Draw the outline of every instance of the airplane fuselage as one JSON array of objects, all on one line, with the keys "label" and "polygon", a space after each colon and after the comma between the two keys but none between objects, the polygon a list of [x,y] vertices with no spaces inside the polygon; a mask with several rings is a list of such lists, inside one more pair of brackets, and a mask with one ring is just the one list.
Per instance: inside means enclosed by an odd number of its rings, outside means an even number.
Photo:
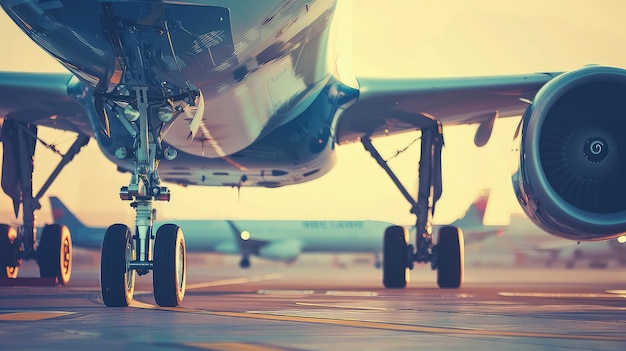
[{"label": "airplane fuselage", "polygon": [[124,169],[132,169],[132,160],[119,151],[132,149],[134,139],[127,123],[137,111],[135,95],[137,89],[146,87],[149,108],[155,116],[169,112],[171,120],[163,129],[161,144],[178,150],[178,158],[160,164],[160,175],[164,180],[184,184],[276,187],[312,179],[325,174],[333,165],[333,130],[337,109],[346,101],[345,92],[349,90],[334,78],[336,53],[329,43],[330,24],[335,6],[334,0],[233,2],[227,1],[59,1],[51,2],[2,0],[2,6],[26,34],[68,68],[76,77],[70,86],[73,96],[86,110],[94,135],[105,154]]}]

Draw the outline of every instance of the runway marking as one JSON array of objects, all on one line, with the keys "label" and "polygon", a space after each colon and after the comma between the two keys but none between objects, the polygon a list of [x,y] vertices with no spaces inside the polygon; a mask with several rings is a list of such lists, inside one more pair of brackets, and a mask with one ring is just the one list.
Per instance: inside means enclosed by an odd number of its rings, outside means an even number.
[{"label": "runway marking", "polygon": [[39,311],[37,312],[20,312],[4,313],[0,313],[0,321],[37,321],[55,318],[68,315],[74,314],[74,312],[52,311]]},{"label": "runway marking", "polygon": [[267,345],[253,344],[242,343],[236,342],[208,342],[204,343],[200,342],[194,342],[190,343],[185,343],[182,345],[205,349],[217,351],[287,351],[288,349],[281,348]]},{"label": "runway marking", "polygon": [[324,294],[331,296],[352,297],[374,297],[378,296],[378,292],[360,291],[328,291]]},{"label": "runway marking", "polygon": [[561,298],[626,298],[626,295],[606,293],[550,293],[528,292],[499,292],[497,295],[507,297],[538,297]]},{"label": "runway marking", "polygon": [[359,310],[372,310],[385,311],[390,309],[384,308],[375,307],[353,306],[346,305],[330,304],[309,303],[301,302],[296,302],[296,306],[297,305],[312,307],[316,307],[335,308]]},{"label": "runway marking", "polygon": [[259,276],[248,277],[229,279],[217,281],[202,283],[191,284],[187,284],[186,289],[187,290],[199,289],[203,288],[221,286],[227,285],[242,284],[252,282],[256,282],[266,280],[280,279],[284,275],[277,273],[275,274],[270,274]]},{"label": "runway marking", "polygon": [[305,317],[259,313],[239,312],[207,312],[208,314],[241,318],[257,319],[288,322],[295,322],[320,324],[383,330],[428,333],[482,336],[515,337],[550,338],[584,340],[609,341],[626,341],[626,337],[620,336],[594,335],[576,335],[530,332],[500,331],[494,330],[474,329],[443,327],[417,325],[346,319],[311,317]]},{"label": "runway marking", "polygon": [[295,316],[287,315],[271,314],[260,312],[224,312],[203,310],[180,307],[175,308],[165,307],[133,302],[131,307],[154,309],[176,312],[201,314],[225,317],[243,318],[284,322],[292,322],[316,324],[383,330],[409,332],[462,335],[481,336],[508,337],[539,338],[546,338],[580,340],[607,341],[626,341],[626,336],[594,335],[566,334],[562,334],[538,332],[522,332],[499,330],[471,329],[465,328],[441,327],[433,326],[358,320],[352,319]]},{"label": "runway marking", "polygon": [[273,295],[311,295],[315,293],[315,291],[313,290],[258,290],[257,292],[258,294]]}]

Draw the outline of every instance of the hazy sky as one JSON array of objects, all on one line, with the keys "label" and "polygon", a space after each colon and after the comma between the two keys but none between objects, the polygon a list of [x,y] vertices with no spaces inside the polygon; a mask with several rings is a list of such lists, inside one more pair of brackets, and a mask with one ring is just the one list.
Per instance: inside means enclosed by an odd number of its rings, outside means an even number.
[{"label": "hazy sky", "polygon": [[[372,76],[419,77],[486,75],[569,70],[593,63],[626,67],[626,20],[626,2],[618,0],[610,1],[567,0],[559,1],[472,1],[358,0],[354,6],[353,31],[353,66],[355,74]],[[184,188],[171,184],[172,202],[158,205],[161,218],[291,218],[314,219],[374,219],[402,223],[414,223],[407,203],[385,174],[360,144],[338,147],[338,167],[323,178],[306,184],[276,189],[240,189],[195,187]],[[492,201],[488,211],[489,221],[504,221],[510,211],[520,211],[513,202],[509,176],[514,158],[511,141],[516,120],[509,120],[496,123],[496,131],[490,144],[479,150],[473,147],[474,126],[444,128],[444,195],[437,208],[436,221],[443,224],[461,216],[481,188],[492,187]],[[114,222],[129,222],[132,210],[118,198],[119,187],[128,184],[128,176],[117,173],[114,165],[104,158],[93,140],[64,171],[48,192],[60,197],[89,223],[104,225]],[[58,69],[54,61],[48,58],[33,44],[1,12],[0,17],[0,44],[4,51],[0,58],[0,70],[50,71]],[[417,144],[390,163],[414,194],[416,186],[417,163]],[[37,190],[58,161],[58,157],[38,147],[35,180]],[[384,155],[391,156],[419,135],[415,134],[374,141]],[[74,138],[68,133],[46,131],[41,133],[49,141],[68,148]],[[11,202],[3,193],[0,197],[0,221],[14,222],[10,214]],[[44,200],[38,223],[50,221],[48,203]]]}]

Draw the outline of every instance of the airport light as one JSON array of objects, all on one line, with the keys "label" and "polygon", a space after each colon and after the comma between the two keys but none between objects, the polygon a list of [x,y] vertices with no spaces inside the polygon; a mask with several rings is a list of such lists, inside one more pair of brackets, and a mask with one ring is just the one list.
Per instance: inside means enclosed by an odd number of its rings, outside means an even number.
[{"label": "airport light", "polygon": [[244,231],[241,232],[240,236],[242,240],[246,241],[250,239],[251,235],[249,232],[244,230]]}]

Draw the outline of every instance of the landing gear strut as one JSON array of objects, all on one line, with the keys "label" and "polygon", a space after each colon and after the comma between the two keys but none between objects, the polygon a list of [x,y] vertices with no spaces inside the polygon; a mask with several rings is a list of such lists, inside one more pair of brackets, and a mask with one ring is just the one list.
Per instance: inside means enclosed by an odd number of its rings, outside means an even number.
[{"label": "landing gear strut", "polygon": [[[0,271],[0,278],[17,278],[19,267],[24,260],[37,259],[41,278],[54,278],[58,284],[65,285],[69,282],[71,276],[72,260],[72,245],[71,238],[68,228],[62,225],[48,225],[44,227],[39,242],[37,240],[37,230],[35,222],[35,211],[41,208],[39,201],[61,171],[74,157],[89,140],[88,136],[79,134],[76,140],[65,154],[61,154],[53,145],[47,144],[37,137],[37,126],[19,122],[8,118],[4,122],[0,139],[4,144],[4,149],[2,167],[2,187],[5,193],[13,199],[15,217],[19,215],[20,204],[22,208],[23,223],[17,230],[6,224],[0,224]],[[33,163],[35,148],[37,141],[61,156],[62,159],[37,194],[33,197]]]},{"label": "landing gear strut", "polygon": [[[178,77],[169,82],[158,76],[159,67],[154,65],[154,57],[163,57],[163,52],[150,45],[145,45],[144,36],[163,29],[143,25],[139,27],[117,18],[111,7],[105,7],[106,23],[123,76],[115,88],[96,92],[95,97],[103,109],[100,120],[105,120],[106,129],[117,135],[114,154],[121,160],[134,160],[134,167],[129,167],[132,173],[129,185],[121,187],[120,198],[129,201],[136,214],[134,234],[125,225],[115,224],[108,228],[102,248],[101,273],[102,295],[104,304],[109,307],[126,306],[132,301],[136,275],[143,276],[152,271],[155,302],[160,306],[175,307],[183,301],[186,284],[186,247],[182,230],[174,224],[164,224],[155,232],[153,227],[157,212],[153,207],[153,201],[170,201],[170,190],[161,185],[157,168],[161,160],[173,160],[177,155],[177,151],[161,143],[167,130],[166,125],[183,114],[192,115],[200,108],[202,98],[199,90],[183,77]],[[171,42],[166,47],[171,48],[171,57],[177,57]],[[167,40],[168,34],[162,39]]]},{"label": "landing gear strut", "polygon": [[407,269],[413,269],[414,262],[421,263],[430,263],[433,270],[437,270],[437,277],[438,286],[442,288],[459,288],[462,282],[464,261],[463,252],[463,236],[459,227],[443,227],[439,232],[437,245],[433,244],[432,233],[432,218],[434,214],[435,205],[442,193],[441,161],[441,154],[443,143],[443,137],[441,125],[438,121],[432,121],[429,126],[421,129],[421,152],[419,166],[419,178],[417,200],[412,197],[373,145],[368,134],[360,140],[365,148],[386,172],[403,195],[411,205],[411,213],[416,214],[416,239],[415,246],[408,244],[405,228],[394,226],[386,230],[383,243],[383,285],[388,288],[404,288],[406,284],[406,277]]},{"label": "landing gear strut", "polygon": [[[160,142],[161,136],[155,132],[161,129],[149,123],[165,123],[153,114],[160,113],[148,96],[148,88],[141,85],[132,85],[128,92],[133,95],[132,104],[126,104],[119,118],[125,118],[129,115],[134,116],[125,123],[133,123],[130,129],[138,132],[133,135],[133,153],[135,160],[135,168],[129,184],[120,189],[120,199],[129,200],[136,213],[135,231],[132,236],[128,227],[122,224],[115,224],[108,228],[103,242],[101,260],[101,276],[102,298],[105,305],[109,307],[127,306],[133,299],[135,275],[143,276],[153,271],[154,300],[161,306],[174,307],[181,303],[185,294],[186,278],[186,248],[182,231],[178,226],[171,224],[164,224],[153,234],[153,224],[156,219],[156,211],[153,207],[153,201],[169,201],[170,195],[169,188],[160,186],[160,180],[157,170],[158,163],[157,154],[164,158],[176,156],[169,150],[163,150]],[[120,106],[114,96],[109,96],[113,111]],[[124,158],[126,153],[125,149],[123,154],[115,154]],[[118,98],[123,99],[127,96],[122,94]]]}]

